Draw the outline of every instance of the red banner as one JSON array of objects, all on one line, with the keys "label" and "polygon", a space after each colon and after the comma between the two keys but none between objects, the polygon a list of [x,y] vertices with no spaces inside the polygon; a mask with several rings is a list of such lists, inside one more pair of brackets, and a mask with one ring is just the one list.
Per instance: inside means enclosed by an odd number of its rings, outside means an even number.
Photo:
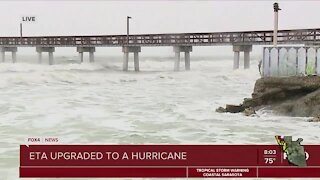
[{"label": "red banner", "polygon": [[307,167],[296,167],[289,164],[285,154],[281,151],[280,146],[274,145],[29,145],[31,146],[20,145],[20,177],[168,177],[208,177],[212,178],[227,177],[233,178],[242,177],[320,177],[320,150],[320,146],[316,145],[308,145],[304,146],[307,156]]}]

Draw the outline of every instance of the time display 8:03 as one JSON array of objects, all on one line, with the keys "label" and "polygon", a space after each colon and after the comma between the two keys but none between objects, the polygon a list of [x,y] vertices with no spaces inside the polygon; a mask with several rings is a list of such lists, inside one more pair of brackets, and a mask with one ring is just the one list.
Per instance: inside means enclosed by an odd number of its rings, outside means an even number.
[{"label": "time display 8:03", "polygon": [[277,151],[275,150],[264,150],[264,155],[276,155],[277,153]]}]

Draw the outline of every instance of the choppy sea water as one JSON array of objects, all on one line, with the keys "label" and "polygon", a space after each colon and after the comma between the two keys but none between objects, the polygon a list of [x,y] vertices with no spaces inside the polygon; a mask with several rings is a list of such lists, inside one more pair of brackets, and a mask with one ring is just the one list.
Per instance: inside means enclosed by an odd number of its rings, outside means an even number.
[{"label": "choppy sea water", "polygon": [[122,58],[100,58],[93,64],[86,63],[80,64],[73,58],[59,57],[56,65],[50,66],[44,64],[40,65],[26,61],[14,64],[8,63],[0,63],[0,180],[11,180],[18,179],[19,155],[19,144],[24,144],[27,137],[58,137],[62,143],[73,144],[275,144],[274,135],[289,135],[304,138],[304,144],[320,144],[319,133],[320,124],[307,122],[307,118],[278,116],[267,110],[260,110],[255,117],[247,117],[241,114],[216,113],[215,109],[226,104],[240,104],[245,97],[250,97],[256,80],[260,77],[257,67],[257,61],[253,59],[250,70],[232,70],[232,58],[217,59],[213,57],[192,57],[191,65],[192,71],[173,72],[173,59],[167,58],[141,58],[140,66],[141,72],[133,72],[132,59],[129,67],[132,71],[126,72],[121,72]]}]

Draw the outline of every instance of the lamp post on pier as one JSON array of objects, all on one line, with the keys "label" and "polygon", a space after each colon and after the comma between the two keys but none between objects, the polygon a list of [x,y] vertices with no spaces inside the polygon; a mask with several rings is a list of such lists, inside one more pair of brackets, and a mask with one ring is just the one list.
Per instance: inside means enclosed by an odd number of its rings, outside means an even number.
[{"label": "lamp post on pier", "polygon": [[127,16],[127,17],[127,46],[129,43],[129,20],[133,17]]},{"label": "lamp post on pier", "polygon": [[279,4],[278,3],[274,3],[273,5],[274,9],[274,25],[273,40],[273,46],[275,47],[277,46],[277,42],[278,34],[277,35],[278,27],[278,11],[282,9],[279,8]]},{"label": "lamp post on pier", "polygon": [[22,23],[20,23],[20,36],[22,39],[23,33],[22,34],[23,30],[22,28],[24,27],[22,27]]}]

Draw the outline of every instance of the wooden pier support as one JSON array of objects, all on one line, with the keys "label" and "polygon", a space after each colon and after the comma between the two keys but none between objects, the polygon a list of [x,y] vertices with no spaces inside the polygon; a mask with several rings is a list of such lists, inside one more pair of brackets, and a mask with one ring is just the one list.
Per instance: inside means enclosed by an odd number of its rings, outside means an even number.
[{"label": "wooden pier support", "polygon": [[38,54],[38,62],[41,63],[42,63],[42,52],[48,52],[49,61],[48,62],[49,65],[53,65],[54,63],[53,52],[55,52],[55,47],[36,47],[36,51]]},{"label": "wooden pier support", "polygon": [[244,69],[246,69],[250,68],[250,53],[252,50],[252,45],[233,45],[234,57],[233,69],[239,69],[239,62],[240,56],[240,52],[244,52]]},{"label": "wooden pier support", "polygon": [[123,46],[122,49],[123,54],[124,52],[123,61],[123,71],[128,71],[129,54],[131,52],[135,53],[134,54],[134,67],[135,71],[139,71],[140,70],[139,65],[139,52],[141,52],[141,47],[139,46]]},{"label": "wooden pier support", "polygon": [[190,70],[190,52],[192,52],[192,46],[174,46],[173,49],[175,53],[174,72],[175,71],[179,71],[180,69],[180,52],[185,52],[185,68],[186,70]]},{"label": "wooden pier support", "polygon": [[11,52],[12,54],[12,63],[15,63],[17,59],[16,58],[17,47],[0,47],[1,57],[2,62],[5,62],[5,52]]},{"label": "wooden pier support", "polygon": [[94,62],[94,57],[95,47],[77,47],[77,51],[79,54],[80,61],[82,64],[83,60],[83,53],[85,52],[89,52],[89,62],[92,63]]}]

